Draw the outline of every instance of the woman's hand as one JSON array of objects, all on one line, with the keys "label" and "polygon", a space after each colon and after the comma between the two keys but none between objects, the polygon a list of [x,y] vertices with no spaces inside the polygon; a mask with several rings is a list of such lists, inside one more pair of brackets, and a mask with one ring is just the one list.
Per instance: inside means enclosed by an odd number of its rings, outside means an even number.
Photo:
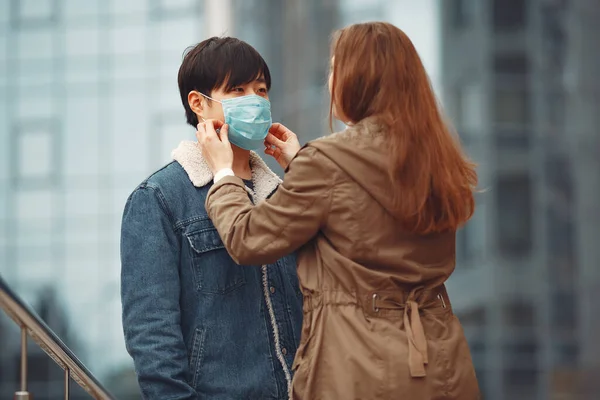
[{"label": "woman's hand", "polygon": [[266,145],[265,153],[273,157],[283,169],[286,169],[291,161],[299,151],[301,147],[297,137],[297,135],[280,123],[274,123],[269,130],[269,132],[265,140],[265,147]]},{"label": "woman's hand", "polygon": [[[232,169],[233,161],[233,152],[228,137],[228,126],[221,121],[209,119],[197,125],[197,129],[196,136],[203,156],[214,175],[219,171],[227,168]],[[221,129],[217,135],[216,129]]]}]

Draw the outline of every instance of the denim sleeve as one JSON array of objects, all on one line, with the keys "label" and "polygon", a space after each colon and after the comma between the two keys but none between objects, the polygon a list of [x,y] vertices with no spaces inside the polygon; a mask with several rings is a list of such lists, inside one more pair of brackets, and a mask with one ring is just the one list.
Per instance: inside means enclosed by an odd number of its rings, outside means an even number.
[{"label": "denim sleeve", "polygon": [[123,215],[121,234],[121,283],[122,319],[127,350],[133,359],[140,388],[145,399],[168,399],[172,400],[197,399],[197,393],[188,383],[188,359],[180,325],[180,284],[178,266],[180,247],[169,213],[159,190],[143,185],[135,191],[128,200]]}]

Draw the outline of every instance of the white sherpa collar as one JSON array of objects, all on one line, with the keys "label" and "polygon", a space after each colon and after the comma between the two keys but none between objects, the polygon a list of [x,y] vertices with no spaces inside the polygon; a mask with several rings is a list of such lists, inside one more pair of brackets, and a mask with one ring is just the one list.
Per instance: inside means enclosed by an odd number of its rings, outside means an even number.
[{"label": "white sherpa collar", "polygon": [[[213,179],[213,175],[211,171],[195,141],[182,141],[177,148],[172,151],[172,158],[180,164],[187,173],[192,183],[195,187],[202,187],[210,183]],[[274,173],[270,169],[257,153],[251,151],[250,156],[250,165],[252,172],[252,179],[254,190],[247,189],[251,195],[255,204],[266,199],[277,187],[281,183],[281,179]]]}]

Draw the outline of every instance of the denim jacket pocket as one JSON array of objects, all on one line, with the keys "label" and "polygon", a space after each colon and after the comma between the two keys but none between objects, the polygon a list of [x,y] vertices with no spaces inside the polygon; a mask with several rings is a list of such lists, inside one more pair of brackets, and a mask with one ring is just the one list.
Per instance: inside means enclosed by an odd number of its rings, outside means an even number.
[{"label": "denim jacket pocket", "polygon": [[196,288],[200,292],[215,294],[226,294],[239,288],[246,283],[244,267],[237,265],[231,258],[227,252],[216,229],[211,228],[185,234],[192,250],[192,274]]}]

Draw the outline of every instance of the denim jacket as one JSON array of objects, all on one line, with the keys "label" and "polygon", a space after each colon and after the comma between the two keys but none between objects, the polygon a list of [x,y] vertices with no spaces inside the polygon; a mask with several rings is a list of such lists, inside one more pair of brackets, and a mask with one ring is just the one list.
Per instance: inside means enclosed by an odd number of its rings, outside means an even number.
[{"label": "denim jacket", "polygon": [[[123,214],[121,240],[121,290],[126,347],[132,358],[144,398],[165,400],[186,399],[287,399],[292,377],[291,367],[300,338],[302,319],[302,299],[296,274],[296,260],[292,254],[271,265],[239,266],[231,259],[205,210],[205,199],[212,182],[212,174],[193,142],[183,142],[173,153],[174,160],[142,183],[129,197]],[[254,202],[264,200],[276,189],[280,181],[256,154],[251,154],[253,190],[247,189]]]}]

